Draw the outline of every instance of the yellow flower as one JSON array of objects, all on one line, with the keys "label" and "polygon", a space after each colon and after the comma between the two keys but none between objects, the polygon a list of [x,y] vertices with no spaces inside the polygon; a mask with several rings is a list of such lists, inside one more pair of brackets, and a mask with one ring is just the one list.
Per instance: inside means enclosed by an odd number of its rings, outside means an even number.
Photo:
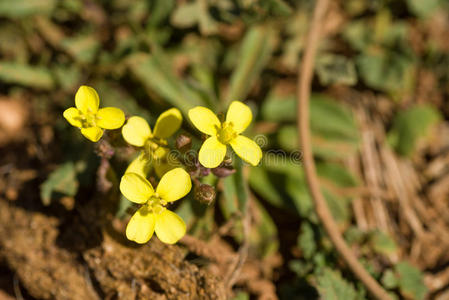
[{"label": "yellow flower", "polygon": [[186,230],[186,226],[183,220],[176,214],[166,208],[166,204],[180,199],[189,193],[192,185],[190,177],[184,169],[180,168],[175,168],[164,175],[161,179],[155,191],[149,181],[140,175],[135,173],[126,173],[122,178],[120,184],[120,191],[130,201],[143,205],[131,218],[126,229],[126,235],[128,239],[141,244],[148,242],[152,236],[154,232],[162,242],[169,244],[174,244],[185,235]]},{"label": "yellow flower", "polygon": [[241,102],[237,101],[233,101],[230,105],[227,112],[225,122],[220,122],[217,116],[212,111],[207,108],[199,106],[189,110],[188,114],[190,119],[196,128],[202,132],[210,136],[203,144],[199,152],[199,160],[202,165],[208,168],[215,168],[222,162],[226,154],[228,143],[232,147],[236,154],[245,161],[255,166],[260,162],[262,156],[262,152],[259,146],[252,140],[244,136],[240,135],[248,126],[252,119],[252,113],[249,107]]},{"label": "yellow flower", "polygon": [[182,116],[180,110],[173,108],[162,113],[158,118],[155,125],[154,132],[152,132],[150,127],[146,120],[137,116],[131,117],[122,128],[122,134],[125,140],[130,144],[138,147],[142,147],[144,151],[132,162],[125,173],[133,172],[145,177],[150,168],[151,161],[154,161],[154,165],[157,175],[160,177],[167,171],[174,168],[177,165],[167,163],[167,155],[170,151],[165,146],[168,144],[166,139],[173,135],[180,127],[182,123]]},{"label": "yellow flower", "polygon": [[65,110],[63,114],[64,118],[73,126],[81,128],[81,133],[88,139],[94,142],[97,142],[103,134],[104,129],[116,129],[121,127],[125,120],[125,115],[120,109],[113,107],[108,107],[99,109],[99,97],[96,91],[91,87],[85,86],[81,86],[78,90],[75,96],[75,103],[76,107],[71,107]]}]

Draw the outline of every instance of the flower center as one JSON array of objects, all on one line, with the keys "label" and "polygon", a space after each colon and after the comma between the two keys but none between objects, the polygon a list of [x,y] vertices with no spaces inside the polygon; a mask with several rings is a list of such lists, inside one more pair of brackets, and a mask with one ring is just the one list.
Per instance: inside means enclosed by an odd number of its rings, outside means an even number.
[{"label": "flower center", "polygon": [[153,212],[155,214],[159,214],[163,212],[166,208],[164,207],[167,205],[167,201],[163,200],[156,192],[148,201],[146,204],[149,210]]},{"label": "flower center", "polygon": [[90,112],[86,113],[82,113],[78,118],[82,125],[82,128],[96,127],[96,116],[94,113]]},{"label": "flower center", "polygon": [[234,129],[233,128],[233,124],[230,122],[223,122],[221,128],[217,130],[217,137],[219,141],[223,144],[227,144],[237,136],[237,135]]},{"label": "flower center", "polygon": [[146,142],[144,146],[144,149],[145,153],[149,158],[154,159],[159,159],[163,158],[166,154],[166,148],[163,146],[167,145],[167,141],[163,139],[149,138]]}]

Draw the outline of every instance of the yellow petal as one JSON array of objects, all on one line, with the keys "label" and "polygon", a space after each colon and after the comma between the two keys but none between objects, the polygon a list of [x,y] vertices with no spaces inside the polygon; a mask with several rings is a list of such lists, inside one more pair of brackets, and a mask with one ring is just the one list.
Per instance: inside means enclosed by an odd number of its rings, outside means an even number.
[{"label": "yellow petal", "polygon": [[161,179],[156,189],[156,193],[163,199],[169,202],[178,200],[188,194],[192,187],[190,176],[184,169],[180,168],[175,168],[175,169],[168,171]]},{"label": "yellow petal", "polygon": [[140,244],[144,244],[150,240],[154,232],[156,219],[154,214],[149,210],[147,206],[143,206],[132,216],[126,228],[126,235],[128,239]]},{"label": "yellow petal", "polygon": [[102,108],[97,112],[96,117],[97,126],[98,126],[105,129],[115,129],[120,128],[123,124],[125,120],[125,116],[122,110],[119,109],[114,107],[105,107],[107,108]]},{"label": "yellow petal", "polygon": [[129,144],[140,147],[144,146],[147,139],[151,137],[151,130],[146,120],[142,118],[137,116],[132,116],[122,128],[122,133],[123,137]]},{"label": "yellow petal", "polygon": [[203,144],[199,152],[199,161],[204,167],[209,168],[214,168],[218,166],[223,160],[226,154],[226,146],[218,141],[217,137],[213,136],[207,139]]},{"label": "yellow petal", "polygon": [[173,244],[177,242],[181,238],[185,235],[186,231],[186,226],[184,222],[178,215],[173,212],[169,210],[165,210],[160,214],[155,215],[156,219],[155,230],[157,237],[163,242],[169,244]]},{"label": "yellow petal", "polygon": [[148,159],[143,151],[141,151],[139,155],[132,161],[126,170],[125,173],[135,173],[145,178],[151,169],[151,161]]},{"label": "yellow petal", "polygon": [[145,178],[136,173],[125,173],[121,179],[120,186],[120,190],[123,195],[129,200],[136,203],[142,204],[147,202],[154,193],[153,187],[151,185]]},{"label": "yellow petal", "polygon": [[180,127],[182,123],[182,116],[180,111],[176,108],[171,108],[160,115],[157,120],[154,129],[154,136],[158,138],[166,139],[175,133]]},{"label": "yellow petal", "polygon": [[221,124],[217,116],[209,109],[201,106],[198,106],[189,110],[188,114],[191,121],[196,128],[202,132],[209,135],[216,135],[217,129],[221,127]]},{"label": "yellow petal", "polygon": [[90,127],[86,128],[82,128],[81,131],[81,132],[85,137],[93,142],[97,142],[101,137],[103,134],[103,129],[102,129],[98,127]]},{"label": "yellow petal", "polygon": [[78,109],[74,107],[69,107],[71,108],[66,109],[63,114],[64,118],[73,126],[81,128],[82,126],[81,117],[81,113]]},{"label": "yellow petal", "polygon": [[239,134],[243,132],[248,126],[252,120],[252,114],[251,110],[248,106],[243,103],[239,101],[233,101],[230,105],[227,112],[226,119],[227,122],[232,122],[234,131]]},{"label": "yellow petal", "polygon": [[230,143],[235,153],[245,161],[249,163],[254,166],[258,165],[262,157],[262,151],[260,147],[252,140],[246,137],[240,135],[233,139]]},{"label": "yellow petal", "polygon": [[78,90],[75,96],[75,104],[78,109],[82,112],[85,113],[90,112],[95,113],[98,111],[99,105],[99,97],[96,91],[92,87],[86,86],[81,86]]}]

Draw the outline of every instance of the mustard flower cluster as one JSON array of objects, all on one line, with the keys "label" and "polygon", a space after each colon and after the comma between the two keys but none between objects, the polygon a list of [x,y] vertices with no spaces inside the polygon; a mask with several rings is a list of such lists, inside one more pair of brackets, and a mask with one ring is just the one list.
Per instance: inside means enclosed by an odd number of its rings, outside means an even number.
[{"label": "mustard flower cluster", "polygon": [[[177,108],[172,108],[162,113],[158,118],[153,131],[147,121],[141,117],[135,116],[130,117],[125,124],[125,115],[120,109],[113,107],[99,108],[99,97],[94,88],[86,86],[81,86],[75,96],[75,107],[71,107],[64,111],[63,115],[70,124],[80,129],[82,135],[93,142],[99,141],[105,130],[121,129],[123,139],[129,144],[140,150],[139,154],[129,165],[120,181],[120,192],[130,201],[141,205],[128,222],[126,229],[126,235],[128,239],[141,244],[149,242],[154,232],[163,243],[174,244],[186,234],[186,224],[177,214],[168,209],[170,203],[182,199],[192,190],[192,182],[191,175],[184,169],[181,161],[168,161],[167,157],[170,151],[168,141],[181,127],[183,120],[181,112]],[[241,134],[248,127],[252,120],[252,114],[249,107],[238,101],[233,101],[229,107],[226,118],[223,122],[208,108],[198,106],[188,111],[189,119],[198,130],[209,136],[202,145],[198,154],[198,160],[203,168],[210,169],[219,167],[225,159],[228,145],[245,161],[255,166],[260,162],[262,155],[261,149],[255,142]],[[155,190],[147,177],[152,168],[160,180]]]}]

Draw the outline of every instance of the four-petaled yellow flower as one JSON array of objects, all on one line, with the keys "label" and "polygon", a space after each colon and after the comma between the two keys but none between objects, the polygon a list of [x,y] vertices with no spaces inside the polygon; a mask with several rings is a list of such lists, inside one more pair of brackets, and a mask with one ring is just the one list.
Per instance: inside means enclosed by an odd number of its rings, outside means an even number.
[{"label": "four-petaled yellow flower", "polygon": [[174,168],[176,166],[168,163],[166,159],[170,149],[164,147],[168,144],[166,139],[173,135],[180,127],[182,123],[182,116],[180,111],[175,108],[171,108],[160,115],[157,119],[153,133],[150,127],[146,120],[140,117],[136,116],[131,117],[123,127],[122,132],[123,137],[129,144],[143,148],[143,152],[131,163],[126,172],[126,173],[133,172],[145,177],[149,169],[150,162],[154,162],[155,171],[160,178],[166,171]]},{"label": "four-petaled yellow flower", "polygon": [[241,102],[237,101],[233,101],[230,105],[227,112],[225,121],[221,122],[215,114],[210,109],[199,106],[189,110],[188,114],[190,119],[196,128],[202,132],[210,136],[203,144],[199,152],[199,160],[202,165],[208,168],[215,168],[223,161],[227,151],[227,144],[231,145],[236,154],[245,161],[255,166],[260,162],[262,156],[262,152],[259,146],[252,140],[244,136],[240,135],[248,126],[252,119],[252,113],[249,107]]},{"label": "four-petaled yellow flower", "polygon": [[81,129],[81,133],[88,139],[94,142],[97,142],[103,134],[104,129],[116,129],[121,127],[125,120],[125,115],[120,109],[113,107],[108,107],[99,109],[99,97],[96,91],[91,87],[85,86],[81,86],[78,90],[75,96],[75,107],[71,107],[65,110],[63,114],[64,118],[72,125]]},{"label": "four-petaled yellow flower", "polygon": [[169,244],[174,244],[185,235],[186,230],[186,226],[183,220],[176,214],[166,208],[166,205],[183,197],[188,194],[192,186],[189,174],[183,168],[175,168],[164,175],[161,179],[155,191],[149,181],[140,175],[135,173],[126,173],[122,178],[120,184],[120,190],[127,199],[133,202],[144,205],[131,217],[126,229],[126,235],[128,239],[141,244],[148,242],[152,236],[154,232],[162,242]]}]

